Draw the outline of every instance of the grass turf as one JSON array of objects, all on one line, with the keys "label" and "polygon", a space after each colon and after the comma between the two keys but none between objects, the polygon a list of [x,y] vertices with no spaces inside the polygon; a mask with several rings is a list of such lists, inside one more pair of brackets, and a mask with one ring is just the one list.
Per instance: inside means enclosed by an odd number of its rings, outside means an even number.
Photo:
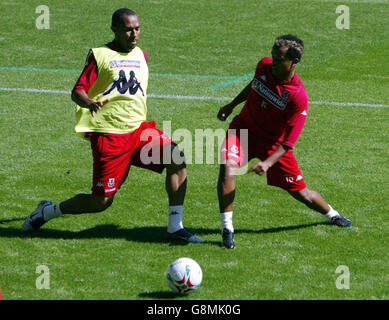
[{"label": "grass turf", "polygon": [[[216,193],[218,164],[190,164],[184,218],[184,225],[207,241],[202,245],[185,245],[166,243],[163,238],[167,222],[167,199],[164,189],[164,176],[135,168],[115,198],[114,205],[105,212],[93,215],[67,216],[51,221],[33,236],[22,235],[19,230],[24,219],[41,199],[64,200],[77,193],[90,191],[92,161],[88,143],[73,135],[74,108],[69,95],[0,91],[2,106],[0,110],[0,185],[4,199],[0,204],[0,286],[3,299],[355,299],[388,299],[388,217],[388,108],[348,107],[310,104],[308,120],[294,151],[308,186],[320,192],[331,205],[353,221],[355,228],[341,229],[327,224],[324,218],[301,205],[280,190],[266,186],[265,179],[252,175],[238,177],[234,220],[237,248],[233,251],[220,249],[220,226]],[[149,93],[194,96],[234,97],[250,78],[235,79],[253,73],[258,59],[269,54],[275,35],[292,32],[304,39],[306,46],[305,56],[297,71],[305,84],[311,101],[326,101],[388,104],[387,58],[383,55],[389,48],[382,35],[389,31],[383,16],[389,7],[386,1],[347,2],[351,15],[351,30],[338,30],[335,26],[337,1],[313,1],[308,5],[303,1],[228,1],[133,1],[133,8],[140,16],[142,27],[140,47],[148,51],[150,72]],[[89,48],[111,40],[110,14],[123,3],[97,1],[93,8],[86,2],[68,1],[66,7],[60,1],[47,1],[50,11],[50,30],[36,30],[35,25],[37,2],[3,1],[4,13],[1,18],[2,38],[0,54],[0,87],[70,90],[81,70]],[[172,120],[172,132],[183,127],[188,130],[226,128],[228,123],[217,122],[216,113],[223,102],[148,98],[149,119],[155,119],[160,126],[163,121]],[[169,263],[183,255],[196,259],[203,269],[204,279],[200,289],[188,297],[176,297],[169,292],[164,276]],[[50,269],[50,290],[36,289],[36,268],[44,264]],[[337,269],[342,264],[350,269],[350,290],[336,289]],[[13,70],[9,67],[30,68]]]}]

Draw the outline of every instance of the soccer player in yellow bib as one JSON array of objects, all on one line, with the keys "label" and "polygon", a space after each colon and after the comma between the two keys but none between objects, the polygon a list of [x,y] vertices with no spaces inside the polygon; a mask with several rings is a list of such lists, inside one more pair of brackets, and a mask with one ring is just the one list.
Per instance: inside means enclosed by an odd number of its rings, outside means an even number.
[{"label": "soccer player in yellow bib", "polygon": [[155,127],[155,121],[146,122],[146,94],[148,82],[147,54],[137,46],[140,34],[140,22],[136,13],[129,9],[123,8],[115,11],[112,17],[112,30],[115,36],[113,41],[101,47],[90,50],[84,69],[72,91],[71,99],[77,104],[75,132],[79,135],[90,140],[93,157],[93,182],[91,194],[79,194],[67,200],[53,204],[49,199],[41,201],[34,212],[27,217],[22,227],[23,233],[38,230],[44,223],[63,214],[71,214],[94,213],[106,210],[113,202],[115,194],[126,179],[132,165],[162,173],[166,167],[166,189],[169,200],[169,211],[167,233],[167,239],[191,242],[203,242],[203,240],[195,236],[183,227],[182,219],[187,180],[187,174],[184,156],[175,143],[162,131]]}]

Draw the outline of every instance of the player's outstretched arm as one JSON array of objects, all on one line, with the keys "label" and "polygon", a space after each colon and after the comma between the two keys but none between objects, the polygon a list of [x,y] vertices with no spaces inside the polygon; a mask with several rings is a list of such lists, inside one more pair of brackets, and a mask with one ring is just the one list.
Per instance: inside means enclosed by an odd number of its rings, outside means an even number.
[{"label": "player's outstretched arm", "polygon": [[232,112],[236,106],[245,101],[246,101],[250,91],[251,86],[251,82],[230,102],[230,103],[221,107],[217,115],[218,119],[224,122],[227,118]]},{"label": "player's outstretched arm", "polygon": [[72,93],[71,97],[74,102],[81,107],[90,109],[91,114],[93,118],[99,109],[100,110],[108,101],[109,103],[109,99],[103,101],[99,101],[97,102],[89,98],[87,94],[84,90],[74,90]]}]

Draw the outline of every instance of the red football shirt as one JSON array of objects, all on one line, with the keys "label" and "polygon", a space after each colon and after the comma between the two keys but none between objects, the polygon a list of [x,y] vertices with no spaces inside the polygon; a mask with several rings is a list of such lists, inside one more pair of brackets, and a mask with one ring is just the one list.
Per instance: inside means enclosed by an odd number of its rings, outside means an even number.
[{"label": "red football shirt", "polygon": [[[98,76],[98,70],[96,62],[92,51],[90,51],[87,58],[85,66],[81,74],[72,91],[79,90],[83,90],[88,93],[93,84],[96,80]],[[120,52],[120,49],[114,41],[106,44],[112,50]],[[143,49],[144,56],[147,64],[148,58],[146,53]]]},{"label": "red football shirt", "polygon": [[291,81],[281,81],[275,78],[272,74],[272,58],[266,57],[261,60],[257,66],[254,78],[251,85],[251,89],[243,109],[233,122],[239,123],[239,127],[246,126],[248,130],[260,139],[272,144],[282,144],[288,147],[293,148],[304,126],[307,114],[308,104],[308,97],[304,86],[297,74],[295,73]]}]

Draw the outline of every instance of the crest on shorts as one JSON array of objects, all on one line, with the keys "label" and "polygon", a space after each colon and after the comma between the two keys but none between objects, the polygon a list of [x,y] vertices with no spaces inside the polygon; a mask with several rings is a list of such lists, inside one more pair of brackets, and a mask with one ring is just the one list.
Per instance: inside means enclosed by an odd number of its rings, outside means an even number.
[{"label": "crest on shorts", "polygon": [[239,149],[235,144],[231,147],[231,151],[236,154],[239,153]]},{"label": "crest on shorts", "polygon": [[115,186],[115,178],[109,178],[108,183],[108,187],[109,187],[111,188]]}]

